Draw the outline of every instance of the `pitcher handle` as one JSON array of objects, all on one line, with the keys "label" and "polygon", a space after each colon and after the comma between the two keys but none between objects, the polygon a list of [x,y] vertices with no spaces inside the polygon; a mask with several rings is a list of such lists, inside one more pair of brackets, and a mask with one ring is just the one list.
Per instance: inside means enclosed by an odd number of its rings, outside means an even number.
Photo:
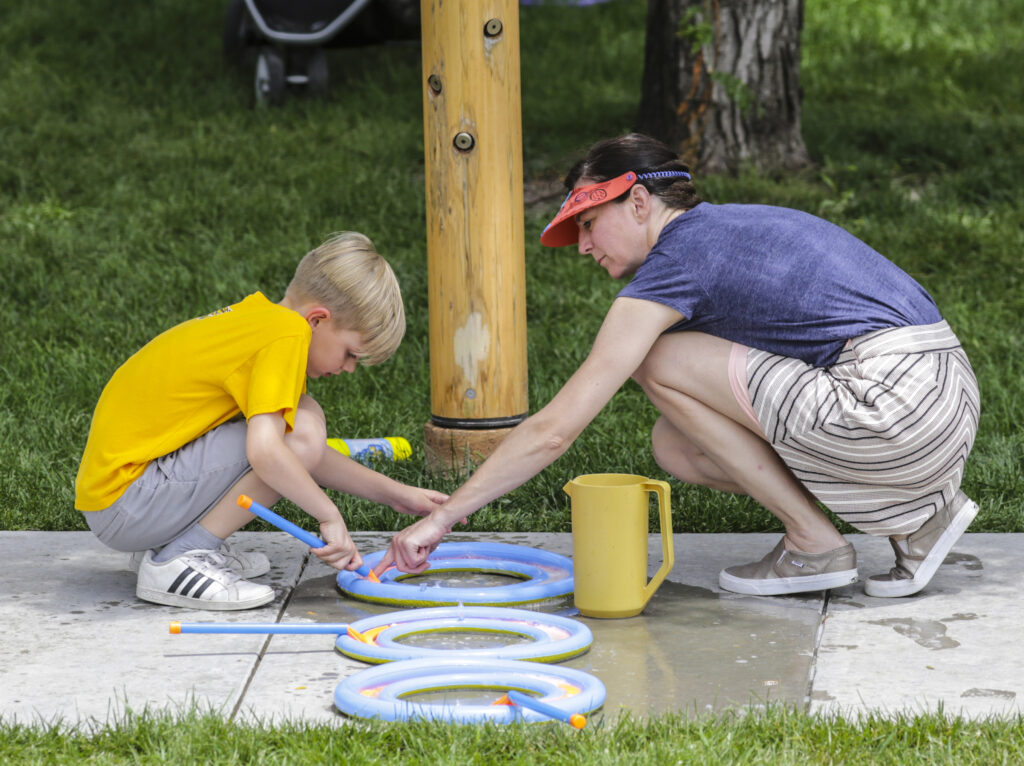
[{"label": "pitcher handle", "polygon": [[663,564],[644,588],[644,604],[648,601],[674,566],[674,549],[670,501],[671,495],[670,485],[666,482],[651,479],[641,485],[645,491],[656,493],[658,497],[660,528],[660,534],[663,552]]}]

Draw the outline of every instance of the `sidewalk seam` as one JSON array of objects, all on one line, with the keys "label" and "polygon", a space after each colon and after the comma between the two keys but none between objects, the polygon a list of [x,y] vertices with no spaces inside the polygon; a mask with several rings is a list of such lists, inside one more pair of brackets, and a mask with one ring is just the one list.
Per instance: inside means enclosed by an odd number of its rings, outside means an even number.
[{"label": "sidewalk seam", "polygon": [[831,598],[831,590],[825,590],[819,615],[819,620],[813,643],[813,648],[808,670],[808,676],[804,699],[803,712],[809,715],[811,706],[818,663],[820,654],[820,650],[825,624],[829,616],[828,611]]},{"label": "sidewalk seam", "polygon": [[[240,692],[237,701],[228,717],[228,721],[233,721],[240,711],[265,655],[273,638],[272,633],[266,637],[257,655],[256,659]],[[308,564],[311,554],[307,550],[303,555],[302,561],[295,580],[291,586],[282,603],[274,622],[280,623],[285,614],[297,587]]]}]

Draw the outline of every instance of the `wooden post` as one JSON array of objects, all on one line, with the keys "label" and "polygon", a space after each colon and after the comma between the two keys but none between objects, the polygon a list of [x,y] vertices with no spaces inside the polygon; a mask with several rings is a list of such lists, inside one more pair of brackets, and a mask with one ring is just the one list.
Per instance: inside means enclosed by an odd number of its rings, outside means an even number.
[{"label": "wooden post", "polygon": [[524,419],[528,411],[518,0],[421,0],[424,107],[431,406],[431,419],[424,428],[428,463],[437,468],[466,468],[488,456],[512,426]]}]

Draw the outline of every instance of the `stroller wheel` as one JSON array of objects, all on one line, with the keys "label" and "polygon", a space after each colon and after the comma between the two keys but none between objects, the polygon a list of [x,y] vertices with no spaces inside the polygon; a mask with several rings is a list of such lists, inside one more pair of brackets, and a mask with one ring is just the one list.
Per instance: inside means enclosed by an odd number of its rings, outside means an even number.
[{"label": "stroller wheel", "polygon": [[255,72],[255,101],[258,106],[276,106],[281,104],[284,100],[286,86],[284,61],[280,53],[272,47],[264,46],[257,57]]},{"label": "stroller wheel", "polygon": [[241,64],[247,47],[256,42],[254,25],[249,16],[243,0],[230,0],[225,16],[222,43],[222,49],[225,59],[233,64]]},{"label": "stroller wheel", "polygon": [[322,97],[327,95],[329,80],[327,58],[325,51],[321,48],[314,48],[309,52],[306,68],[308,93],[313,96]]}]

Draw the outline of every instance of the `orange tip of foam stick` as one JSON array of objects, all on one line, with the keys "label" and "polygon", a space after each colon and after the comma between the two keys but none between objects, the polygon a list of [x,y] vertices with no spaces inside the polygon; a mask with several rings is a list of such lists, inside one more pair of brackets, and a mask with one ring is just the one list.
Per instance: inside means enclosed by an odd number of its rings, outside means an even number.
[{"label": "orange tip of foam stick", "polygon": [[522,693],[516,690],[511,690],[493,704],[519,705],[533,710],[543,715],[568,723],[578,730],[586,726],[586,719],[584,715],[577,713],[571,714],[556,707]]},{"label": "orange tip of foam stick", "polygon": [[171,621],[169,627],[169,634],[181,634],[181,621]]},{"label": "orange tip of foam stick", "polygon": [[241,494],[237,500],[237,504],[244,509],[249,509],[253,502],[252,498],[245,494]]}]

